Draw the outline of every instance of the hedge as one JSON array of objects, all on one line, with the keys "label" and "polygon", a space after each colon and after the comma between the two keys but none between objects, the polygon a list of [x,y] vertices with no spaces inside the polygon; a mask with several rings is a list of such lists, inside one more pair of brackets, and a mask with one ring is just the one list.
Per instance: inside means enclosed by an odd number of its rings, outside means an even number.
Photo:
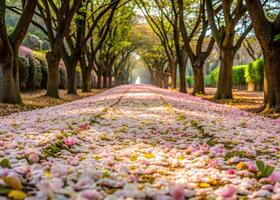
[{"label": "hedge", "polygon": [[235,66],[233,67],[232,78],[233,84],[237,84],[235,85],[242,84],[246,84],[245,73],[245,72],[248,67],[248,65],[242,65],[240,66]]},{"label": "hedge", "polygon": [[21,90],[26,90],[27,88],[27,82],[29,74],[29,63],[27,58],[19,56],[21,57],[18,58],[19,66],[19,82]]},{"label": "hedge", "polygon": [[194,76],[188,76],[186,80],[190,88],[191,87],[194,85]]},{"label": "hedge", "polygon": [[[27,90],[46,89],[47,85],[48,75],[48,68],[46,60],[46,54],[41,51],[33,51],[27,47],[21,46],[20,48],[18,61],[19,59],[19,76],[20,86],[21,90]],[[66,71],[63,62],[60,63],[59,73],[60,77],[59,78],[60,81],[59,86],[60,88],[65,89],[66,87]]]},{"label": "hedge", "polygon": [[[232,80],[234,85],[245,84],[251,82],[258,83],[262,83],[264,78],[264,63],[263,59],[259,59],[250,63],[249,65],[233,66],[232,75]],[[218,67],[210,73],[210,75],[205,78],[205,84],[208,86],[213,86],[217,84],[218,80],[219,73],[219,69]]]},{"label": "hedge", "polygon": [[29,74],[27,84],[27,88],[30,90],[34,90],[39,89],[41,85],[42,75],[40,62],[37,60],[39,59],[29,58]]},{"label": "hedge", "polygon": [[[246,84],[245,73],[245,72],[248,67],[248,65],[242,65],[240,66],[233,66],[232,73],[232,83],[236,85],[242,84]],[[206,77],[206,83],[207,83],[212,86],[216,85],[218,81],[219,73],[219,68],[216,68],[216,69],[212,71],[208,77],[207,79]]]},{"label": "hedge", "polygon": [[262,83],[264,78],[264,63],[263,59],[258,59],[251,63],[250,63],[245,72],[245,76],[246,80],[247,83],[251,82],[258,83]]}]

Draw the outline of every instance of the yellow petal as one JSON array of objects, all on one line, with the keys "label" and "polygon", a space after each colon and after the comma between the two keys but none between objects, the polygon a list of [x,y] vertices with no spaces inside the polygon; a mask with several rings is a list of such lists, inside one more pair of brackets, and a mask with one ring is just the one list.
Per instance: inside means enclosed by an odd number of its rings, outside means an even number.
[{"label": "yellow petal", "polygon": [[201,188],[207,188],[211,187],[211,185],[207,183],[200,183],[198,186]]},{"label": "yellow petal", "polygon": [[49,171],[45,171],[44,174],[45,177],[50,178],[52,177],[52,173]]},{"label": "yellow petal", "polygon": [[24,200],[26,197],[27,196],[25,192],[18,190],[11,190],[13,191],[9,192],[8,197],[14,200]]},{"label": "yellow petal", "polygon": [[247,169],[247,165],[243,162],[239,162],[236,166],[236,167],[238,170],[242,170]]},{"label": "yellow petal", "polygon": [[5,183],[6,184],[13,189],[17,190],[21,190],[22,189],[22,185],[19,179],[14,177],[4,177],[2,178]]},{"label": "yellow petal", "polygon": [[155,158],[153,154],[149,153],[148,153],[144,155],[145,158],[150,159]]}]

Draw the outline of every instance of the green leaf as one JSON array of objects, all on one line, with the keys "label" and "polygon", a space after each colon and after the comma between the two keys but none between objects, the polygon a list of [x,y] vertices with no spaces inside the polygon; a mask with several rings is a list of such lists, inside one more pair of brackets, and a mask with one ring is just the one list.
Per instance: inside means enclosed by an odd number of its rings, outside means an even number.
[{"label": "green leaf", "polygon": [[262,174],[265,174],[265,165],[262,161],[258,160],[256,161],[256,165],[259,170]]},{"label": "green leaf", "polygon": [[11,165],[9,160],[7,159],[3,159],[2,161],[1,159],[0,166],[3,168],[11,168]]},{"label": "green leaf", "polygon": [[279,34],[275,36],[274,39],[275,42],[280,40],[280,34]]},{"label": "green leaf", "polygon": [[265,175],[264,173],[265,177],[266,177],[270,176],[273,172],[275,168],[272,166],[267,166],[265,170]]},{"label": "green leaf", "polygon": [[4,186],[0,186],[0,195],[7,195],[11,190],[11,189]]}]

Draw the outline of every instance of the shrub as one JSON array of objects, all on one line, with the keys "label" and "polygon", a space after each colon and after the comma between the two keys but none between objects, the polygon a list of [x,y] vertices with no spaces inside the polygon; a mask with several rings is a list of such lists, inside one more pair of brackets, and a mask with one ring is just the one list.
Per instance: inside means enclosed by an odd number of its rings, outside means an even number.
[{"label": "shrub", "polygon": [[40,63],[41,72],[42,76],[40,86],[41,89],[45,89],[47,87],[48,73],[48,68],[46,60],[46,54],[40,51],[33,51],[34,56],[36,60]]},{"label": "shrub", "polygon": [[234,66],[233,69],[232,74],[232,78],[233,84],[246,84],[245,76],[245,72],[248,67],[248,65],[242,65],[240,66]]},{"label": "shrub", "polygon": [[21,90],[26,90],[28,77],[29,75],[29,63],[27,58],[19,56],[21,57],[18,58],[19,66],[19,82]]},{"label": "shrub", "polygon": [[29,74],[27,84],[27,88],[31,90],[39,89],[41,85],[42,75],[40,62],[37,60],[39,59],[29,58]]},{"label": "shrub", "polygon": [[[232,83],[235,84],[246,84],[245,76],[245,72],[248,66],[247,65],[244,65],[240,66],[233,66],[232,73]],[[211,86],[215,86],[217,84],[219,75],[219,67],[217,68],[211,72],[209,76],[207,77],[205,81],[207,85]]]},{"label": "shrub", "polygon": [[194,85],[194,76],[188,76],[187,78],[187,82],[190,88],[191,87]]},{"label": "shrub", "polygon": [[43,89],[47,88],[48,74],[48,68],[47,64],[45,60],[40,60],[41,66],[42,79],[41,80],[40,88]]},{"label": "shrub", "polygon": [[63,63],[60,63],[59,72],[59,88],[62,89],[66,89],[67,82],[67,78],[66,69]]},{"label": "shrub", "polygon": [[219,68],[218,67],[212,71],[209,76],[207,81],[208,81],[210,86],[216,86],[217,82],[218,82]]},{"label": "shrub", "polygon": [[23,46],[20,46],[19,51],[19,55],[23,57],[32,58],[33,58],[34,55],[33,54],[32,50],[27,47]]},{"label": "shrub", "polygon": [[248,68],[246,70],[245,74],[246,82],[262,83],[264,78],[264,63],[263,59],[259,59],[249,64]]}]

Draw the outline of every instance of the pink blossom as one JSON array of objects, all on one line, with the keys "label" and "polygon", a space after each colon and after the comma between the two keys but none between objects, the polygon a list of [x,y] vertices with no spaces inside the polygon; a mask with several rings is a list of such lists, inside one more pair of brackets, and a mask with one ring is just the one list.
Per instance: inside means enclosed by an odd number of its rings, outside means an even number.
[{"label": "pink blossom", "polygon": [[215,167],[213,168],[220,166],[219,160],[215,159],[212,159],[208,161],[208,167]]},{"label": "pink blossom", "polygon": [[184,200],[185,198],[185,192],[184,187],[180,186],[175,186],[170,192],[171,195],[173,200]]},{"label": "pink blossom", "polygon": [[83,191],[81,196],[86,199],[89,200],[103,199],[102,198],[102,196],[98,191],[94,190],[87,190]]},{"label": "pink blossom", "polygon": [[81,124],[79,127],[79,131],[82,131],[89,130],[89,125],[87,124]]},{"label": "pink blossom", "polygon": [[68,145],[66,146],[70,147],[75,145],[75,140],[73,138],[69,137],[67,138],[66,138],[63,140],[65,145]]},{"label": "pink blossom", "polygon": [[249,149],[246,151],[246,156],[251,157],[256,157],[257,154],[255,150]]},{"label": "pink blossom", "polygon": [[219,189],[218,193],[224,198],[231,198],[235,195],[236,191],[236,189],[232,186],[228,185],[223,188]]},{"label": "pink blossom", "polygon": [[276,171],[272,173],[268,178],[272,183],[275,183],[280,182],[280,172],[278,171]]},{"label": "pink blossom", "polygon": [[231,169],[228,169],[227,172],[227,174],[231,175],[235,174],[235,170]]},{"label": "pink blossom", "polygon": [[255,173],[259,170],[257,168],[255,164],[256,163],[251,162],[250,161],[247,165],[249,171]]},{"label": "pink blossom", "polygon": [[79,190],[90,189],[93,185],[94,187],[94,181],[88,177],[83,178],[79,179],[79,181],[75,184],[74,188],[77,190]]},{"label": "pink blossom", "polygon": [[204,144],[200,146],[200,150],[201,150],[205,152],[209,151],[209,145],[208,144]]},{"label": "pink blossom", "polygon": [[28,160],[33,163],[35,163],[39,162],[40,158],[38,154],[34,152],[30,152],[28,155]]},{"label": "pink blossom", "polygon": [[33,53],[32,50],[27,47],[23,46],[20,46],[19,50],[19,54],[22,56],[29,57],[27,58],[32,58],[33,57]]},{"label": "pink blossom", "polygon": [[0,177],[4,177],[8,175],[10,171],[9,169],[5,168],[0,168]]}]

